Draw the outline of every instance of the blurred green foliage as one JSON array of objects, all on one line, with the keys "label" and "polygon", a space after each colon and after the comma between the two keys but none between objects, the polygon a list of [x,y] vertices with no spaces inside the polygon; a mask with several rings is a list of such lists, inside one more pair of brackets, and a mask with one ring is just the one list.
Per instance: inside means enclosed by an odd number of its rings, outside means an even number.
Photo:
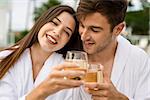
[{"label": "blurred green foliage", "polygon": [[17,34],[15,34],[15,43],[22,39],[26,34],[28,34],[29,31],[28,30],[24,30],[22,31]]},{"label": "blurred green foliage", "polygon": [[[149,9],[150,10],[149,4],[147,7],[144,7],[144,10],[131,12],[127,12],[127,14],[125,20],[127,24],[127,26],[131,26],[133,30],[132,29],[132,34],[135,35],[135,34],[138,35],[148,35],[149,27],[149,11],[150,13]],[[47,2],[43,3],[41,7],[35,9],[34,14],[34,21],[36,21],[42,13],[51,7],[57,5],[61,4],[62,3],[58,0],[48,0]],[[28,34],[29,31],[28,30],[24,30],[20,32],[20,34],[15,36],[15,42],[19,41],[21,39],[27,34]]]},{"label": "blurred green foliage", "polygon": [[132,28],[132,34],[135,35],[148,35],[149,27],[149,7],[145,7],[143,10],[139,11],[131,12],[127,12],[127,14],[125,20],[127,24],[127,26],[131,26]]},{"label": "blurred green foliage", "polygon": [[61,2],[57,0],[49,0],[45,3],[42,3],[44,4],[40,7],[35,9],[34,14],[34,21],[35,21],[41,16],[43,12],[49,9],[50,7],[61,4]]}]

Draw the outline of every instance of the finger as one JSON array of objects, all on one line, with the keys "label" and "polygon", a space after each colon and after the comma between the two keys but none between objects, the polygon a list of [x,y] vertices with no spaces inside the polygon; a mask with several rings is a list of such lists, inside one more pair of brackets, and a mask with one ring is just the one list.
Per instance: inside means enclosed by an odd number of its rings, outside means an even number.
[{"label": "finger", "polygon": [[81,71],[75,71],[69,70],[66,70],[62,71],[54,71],[50,74],[50,78],[58,78],[71,77],[84,77],[85,76],[85,72]]},{"label": "finger", "polygon": [[78,67],[75,63],[67,62],[62,63],[64,64],[59,64],[59,65],[53,68],[53,70],[62,70],[69,67],[70,68]]},{"label": "finger", "polygon": [[109,88],[109,87],[108,83],[99,83],[91,82],[87,82],[83,85],[86,87],[90,89],[94,89],[92,90],[96,89],[99,90],[103,90],[104,88],[104,90]]},{"label": "finger", "polygon": [[96,91],[92,89],[89,89],[85,91],[89,92],[88,93],[93,95],[94,96],[107,97],[108,92],[105,90],[96,90]]},{"label": "finger", "polygon": [[60,78],[62,79],[54,79],[50,81],[54,84],[57,84],[59,86],[64,86],[66,88],[79,87],[81,85],[83,85],[83,81],[79,80],[67,80]]},{"label": "finger", "polygon": [[89,89],[93,89],[97,87],[97,83],[95,82],[85,82],[84,85],[85,88]]},{"label": "finger", "polygon": [[109,100],[105,97],[104,97],[92,96],[92,100]]}]

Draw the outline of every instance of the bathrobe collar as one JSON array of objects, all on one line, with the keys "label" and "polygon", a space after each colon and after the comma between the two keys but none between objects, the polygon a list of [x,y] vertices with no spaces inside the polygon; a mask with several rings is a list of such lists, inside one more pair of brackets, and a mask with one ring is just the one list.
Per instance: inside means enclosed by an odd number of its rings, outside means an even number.
[{"label": "bathrobe collar", "polygon": [[124,69],[127,61],[129,59],[130,49],[131,45],[130,45],[129,41],[128,41],[121,36],[118,36],[117,38],[118,44],[116,52],[114,61],[113,66],[112,72],[111,75],[111,79],[114,85],[116,86]]}]

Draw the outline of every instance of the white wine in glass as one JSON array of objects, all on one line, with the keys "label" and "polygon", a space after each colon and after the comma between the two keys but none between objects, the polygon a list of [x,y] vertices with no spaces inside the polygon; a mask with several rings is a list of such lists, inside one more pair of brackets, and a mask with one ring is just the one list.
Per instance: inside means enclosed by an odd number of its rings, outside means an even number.
[{"label": "white wine in glass", "polygon": [[[82,51],[68,51],[66,55],[66,59],[64,59],[68,62],[72,62],[76,64],[77,64],[78,67],[70,68],[65,68],[65,70],[75,70],[86,71],[88,63],[87,53]],[[73,77],[71,79],[77,80],[81,80],[84,78],[82,77]],[[68,78],[70,78],[69,76]]]},{"label": "white wine in glass", "polygon": [[103,75],[102,68],[101,64],[89,64],[88,67],[84,80],[87,82],[95,82],[102,83],[103,81]]}]

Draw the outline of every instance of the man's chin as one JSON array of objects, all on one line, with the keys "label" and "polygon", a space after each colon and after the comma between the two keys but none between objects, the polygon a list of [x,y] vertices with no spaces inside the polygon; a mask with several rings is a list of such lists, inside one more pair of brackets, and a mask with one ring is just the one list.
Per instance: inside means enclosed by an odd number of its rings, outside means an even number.
[{"label": "man's chin", "polygon": [[84,48],[84,51],[88,54],[93,54],[92,50]]}]

